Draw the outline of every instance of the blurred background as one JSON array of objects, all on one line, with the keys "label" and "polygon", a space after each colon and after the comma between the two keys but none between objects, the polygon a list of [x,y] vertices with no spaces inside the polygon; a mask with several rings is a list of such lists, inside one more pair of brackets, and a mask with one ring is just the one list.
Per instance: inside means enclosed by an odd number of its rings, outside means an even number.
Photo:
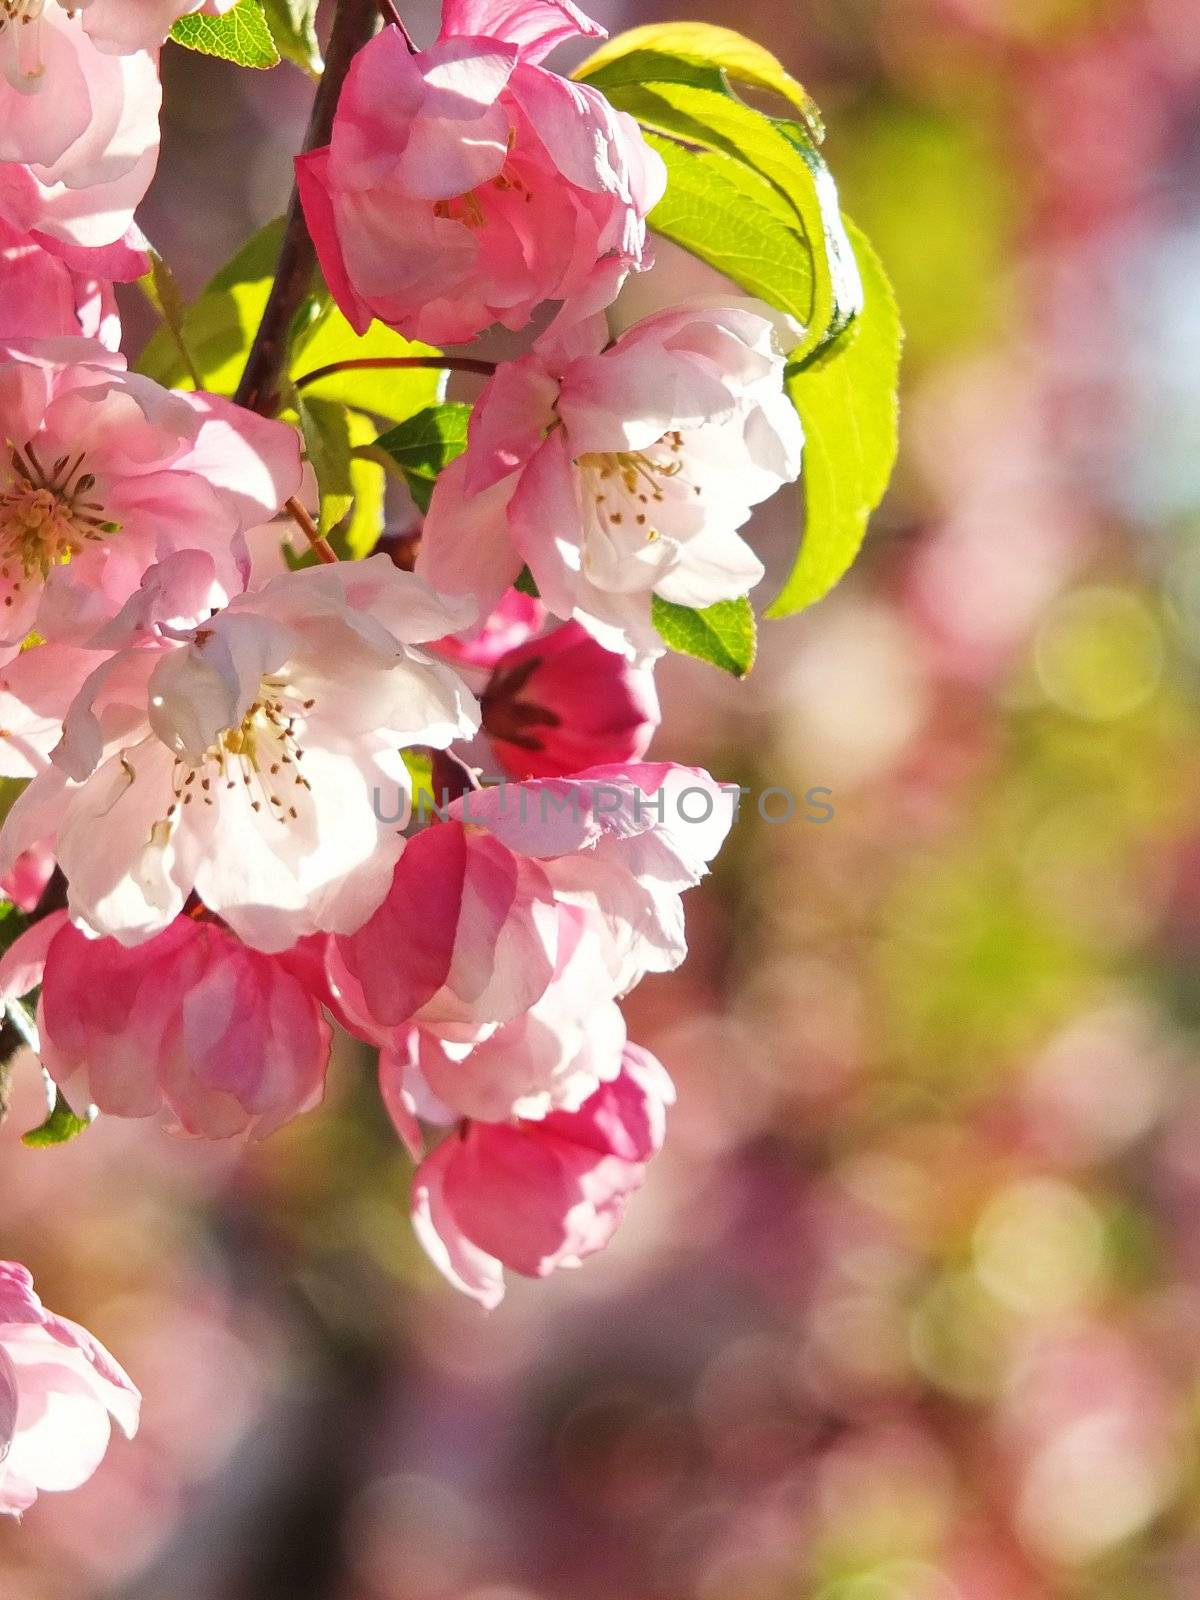
[{"label": "blurred background", "polygon": [[[696,663],[664,662],[661,756],[705,764],[729,782],[832,790],[833,821],[764,824],[748,804],[712,879],[688,898],[690,963],[639,988],[628,1008],[632,1035],[661,1055],[680,1087],[668,1145],[608,1254],[542,1285],[518,1281],[490,1317],[437,1280],[411,1241],[407,1167],[361,1058],[342,1052],[325,1107],[256,1149],[201,1147],[111,1119],[59,1150],[23,1151],[17,1134],[41,1118],[40,1085],[27,1072],[4,1130],[4,1254],[28,1262],[47,1301],[108,1341],[146,1393],[142,1435],[115,1448],[91,1484],[0,1529],[2,1600],[1195,1600],[1200,1575],[1200,26],[1191,0],[591,0],[609,28],[687,14],[738,26],[773,48],[818,97],[846,207],[874,240],[894,279],[908,330],[901,467],[858,567],[813,612],[765,627],[760,663],[745,686]],[[283,203],[312,88],[294,68],[247,73],[167,47],[164,160],[143,220],[191,292]],[[754,534],[781,579],[795,537],[796,504],[781,495]],[[433,5],[406,7],[419,40],[436,31]]]}]

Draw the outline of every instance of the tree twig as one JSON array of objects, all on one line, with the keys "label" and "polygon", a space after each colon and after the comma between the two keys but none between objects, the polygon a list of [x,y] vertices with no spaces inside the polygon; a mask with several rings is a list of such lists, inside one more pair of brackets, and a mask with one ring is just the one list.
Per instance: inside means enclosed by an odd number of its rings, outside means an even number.
[{"label": "tree twig", "polygon": [[[236,402],[263,415],[274,415],[279,408],[279,392],[285,368],[293,322],[309,290],[316,258],[297,190],[293,187],[275,278],[235,396]],[[303,146],[304,152],[328,144],[341,87],[354,55],[372,37],[379,23],[374,0],[338,0],[325,59],[325,69],[318,86]]]},{"label": "tree twig", "polygon": [[417,48],[400,13],[394,0],[378,0],[379,9],[384,22],[397,27],[408,50],[412,54],[418,53]]},{"label": "tree twig", "polygon": [[322,535],[307,510],[299,500],[293,496],[285,504],[285,508],[304,533],[309,543],[321,562],[328,564],[337,564],[338,556]]},{"label": "tree twig", "polygon": [[490,376],[496,371],[496,364],[485,359],[460,356],[439,355],[433,356],[387,357],[368,357],[348,359],[328,364],[296,377],[293,381],[297,389],[302,389],[322,379],[345,372],[372,369],[427,369],[450,370]]}]

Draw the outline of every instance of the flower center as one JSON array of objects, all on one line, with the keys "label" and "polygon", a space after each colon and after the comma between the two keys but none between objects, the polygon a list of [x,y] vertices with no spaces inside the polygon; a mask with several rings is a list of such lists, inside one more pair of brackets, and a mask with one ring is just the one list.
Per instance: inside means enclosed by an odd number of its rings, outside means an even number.
[{"label": "flower center", "polygon": [[482,229],[486,220],[483,203],[490,189],[518,194],[528,203],[533,200],[533,193],[518,173],[511,157],[516,135],[510,130],[508,147],[510,155],[500,173],[490,180],[463,194],[434,202],[433,209],[434,217],[458,221],[474,230]]},{"label": "flower center", "polygon": [[[45,69],[41,54],[40,21],[46,0],[0,0],[0,50],[7,34],[12,40],[12,51],[15,61],[16,75],[28,83],[41,78]],[[61,6],[69,18],[74,17],[76,8],[68,3]]]},{"label": "flower center", "polygon": [[42,465],[31,442],[20,448],[9,441],[10,474],[0,493],[0,579],[5,587],[4,605],[11,607],[24,584],[32,577],[43,581],[53,567],[66,562],[88,544],[116,531],[118,525],[105,519],[100,502],[88,498],[95,487],[95,476],[82,470],[85,455],[60,457],[47,472]]},{"label": "flower center", "polygon": [[214,788],[222,783],[226,791],[234,791],[240,784],[249,792],[251,811],[272,816],[282,823],[298,820],[297,793],[311,791],[312,785],[300,769],[305,754],[296,728],[317,704],[313,697],[300,701],[294,688],[281,678],[271,677],[263,679],[259,694],[238,725],[224,729],[195,768],[177,758],[173,775],[174,801],[167,811],[168,821],[197,798],[206,806],[214,805]]},{"label": "flower center", "polygon": [[648,543],[658,540],[661,532],[656,525],[656,515],[666,502],[668,486],[674,483],[676,489],[690,487],[695,495],[702,493],[698,485],[687,485],[682,435],[673,429],[642,452],[587,453],[577,458],[575,464],[584,475],[587,492],[591,495],[597,515],[606,528],[639,532]]}]

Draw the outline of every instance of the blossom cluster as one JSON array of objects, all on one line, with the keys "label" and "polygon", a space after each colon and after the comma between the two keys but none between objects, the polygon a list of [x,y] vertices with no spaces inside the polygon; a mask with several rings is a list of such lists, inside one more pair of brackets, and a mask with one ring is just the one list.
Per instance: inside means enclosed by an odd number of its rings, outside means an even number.
[{"label": "blossom cluster", "polygon": [[[335,1027],[377,1050],[381,1099],[414,1159],[413,1226],[440,1271],[486,1308],[502,1299],[505,1269],[539,1277],[603,1248],[662,1140],[673,1087],[659,1062],[627,1038],[620,998],[685,957],[681,894],[703,877],[733,819],[730,795],[704,772],[642,759],[657,724],[655,603],[702,608],[747,594],[764,569],[740,531],[754,506],[799,474],[802,429],[784,390],[785,318],[736,295],[663,304],[627,325],[613,308],[625,279],[651,265],[647,218],[667,182],[663,164],[631,117],[542,64],[559,41],[601,32],[567,0],[446,0],[438,41],[420,52],[391,24],[360,49],[345,77],[329,143],[298,158],[297,187],[328,290],[359,334],[377,319],[410,339],[462,344],[498,323],[526,341],[489,379],[475,405],[466,450],[436,481],[413,571],[382,546],[363,559],[282,562],[278,527],[312,492],[297,426],[201,391],[168,390],[126,365],[112,286],[147,266],[134,215],[156,164],[159,46],[187,4],[143,0],[15,1],[0,16],[0,774],[20,788],[0,832],[0,879],[31,920],[0,963],[0,993],[10,1007],[35,990],[41,1064],[71,1108],[122,1117],[159,1117],[195,1137],[263,1136],[321,1100]],[[129,1381],[83,1332],[43,1311],[22,1268],[0,1268],[0,1440],[10,1441],[0,1509],[21,1510],[38,1490],[79,1481],[102,1452],[110,1414],[129,1431],[137,1411]],[[432,827],[411,827],[413,787],[428,772],[455,787]],[[483,739],[514,783],[481,789],[471,773]],[[62,1409],[80,1417],[70,1452],[41,1443]],[[676,803],[685,788],[708,796],[702,815]]]}]

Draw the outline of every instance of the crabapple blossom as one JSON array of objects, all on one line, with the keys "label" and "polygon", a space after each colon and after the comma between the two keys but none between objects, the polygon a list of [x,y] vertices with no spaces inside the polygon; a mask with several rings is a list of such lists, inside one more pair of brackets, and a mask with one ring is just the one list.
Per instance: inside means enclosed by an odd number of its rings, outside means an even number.
[{"label": "crabapple blossom", "polygon": [[297,432],[212,395],[171,392],[125,368],[124,358],[89,340],[16,341],[0,347],[0,430],[9,446],[0,464],[0,645],[17,646],[33,628],[47,638],[82,643],[134,593],[147,566],[181,549],[207,551],[215,563],[214,605],[244,588],[249,566],[245,530],[273,516],[302,483]]},{"label": "crabapple blossom", "polygon": [[182,915],[158,935],[130,950],[113,939],[86,937],[60,912],[43,919],[17,941],[0,964],[0,992],[41,983],[38,1016],[43,1065],[73,1104],[94,1103],[102,1113],[128,1117],[152,1116],[166,1105],[184,1132],[213,1139],[248,1132],[260,1138],[321,1099],[332,1034],[318,1001],[282,960],[251,950],[219,924]]},{"label": "crabapple blossom", "polygon": [[[732,800],[706,773],[666,763],[594,767],[569,779],[503,785],[466,795],[448,806],[448,818],[413,838],[375,915],[337,943],[338,958],[360,989],[365,1012],[383,1028],[413,1022],[487,1024],[522,1016],[545,993],[557,966],[561,907],[581,908],[600,951],[613,995],[626,993],[648,971],[672,970],[686,956],[681,893],[703,878],[732,821]],[[405,939],[406,929],[420,925],[422,940]]]},{"label": "crabapple blossom", "polygon": [[465,638],[447,637],[433,646],[437,654],[465,668],[493,669],[506,653],[524,644],[539,632],[545,620],[545,610],[538,600],[515,588],[507,591],[478,627],[468,630]]},{"label": "crabapple blossom", "polygon": [[[445,605],[415,576],[398,571],[385,556],[285,573],[207,617],[214,561],[202,552],[182,552],[152,571],[124,617],[137,641],[104,657],[69,708],[51,766],[37,775],[14,805],[0,837],[0,872],[39,839],[50,844],[68,880],[70,913],[84,927],[134,946],[169,927],[193,892],[253,948],[274,953],[319,930],[350,933],[367,919],[385,896],[404,841],[394,822],[382,820],[376,794],[384,787],[408,800],[411,784],[400,750],[410,744],[442,746],[478,727],[478,708],[453,670],[412,647],[465,625],[470,607]],[[181,625],[190,606],[194,624]]]},{"label": "crabapple blossom", "polygon": [[350,323],[363,333],[375,317],[408,336],[441,344],[467,341],[495,322],[520,330],[544,301],[565,301],[570,318],[588,314],[611,303],[627,273],[649,264],[645,218],[664,192],[664,166],[631,117],[615,110],[595,88],[570,82],[537,64],[559,40],[603,32],[573,6],[537,0],[476,0],[445,6],[442,34],[431,48],[411,56],[398,29],[388,26],[356,56],[343,87],[329,144],[297,158],[299,192],[327,283]]},{"label": "crabapple blossom", "polygon": [[612,976],[585,911],[565,905],[558,908],[553,970],[541,994],[515,1015],[511,1003],[501,1003],[496,1021],[451,1019],[430,1005],[393,1030],[379,1025],[366,1008],[364,991],[333,948],[327,955],[328,1004],[350,1030],[380,1047],[380,1083],[384,1098],[403,1136],[409,1137],[405,1120],[419,1104],[424,1120],[447,1123],[464,1116],[487,1120],[542,1117],[554,1109],[576,1109],[597,1087],[617,1074],[625,1041],[624,1020],[615,1002]]},{"label": "crabapple blossom", "polygon": [[[550,879],[540,862],[519,856],[481,829],[468,829],[458,821],[427,827],[414,835],[397,862],[386,893],[370,917],[339,938],[329,960],[336,987],[360,1023],[388,1029],[414,1021],[433,1026],[487,1027],[519,1018],[546,992],[558,964],[559,916]],[[409,935],[418,926],[420,939]]]},{"label": "crabapple blossom", "polygon": [[129,1438],[137,1431],[140,1405],[139,1391],[104,1347],[79,1325],[46,1309],[35,1292],[28,1269],[14,1262],[0,1262],[0,1513],[19,1516],[35,1502],[39,1492],[76,1489],[93,1475],[107,1450],[113,1420]]},{"label": "crabapple blossom", "polygon": [[35,909],[54,871],[55,863],[51,852],[43,845],[36,845],[20,855],[0,881],[0,892],[19,909],[27,913]]},{"label": "crabapple blossom", "polygon": [[0,340],[86,335],[96,338],[110,350],[119,347],[120,323],[110,281],[123,281],[141,276],[148,268],[147,256],[131,243],[119,243],[106,249],[79,250],[13,227],[0,217]]},{"label": "crabapple blossom", "polygon": [[[80,17],[50,0],[8,0],[0,9],[0,217],[11,226],[67,245],[90,248],[113,245],[124,238],[158,164],[160,93],[156,56],[142,49],[128,54],[108,54],[88,36]],[[100,0],[105,7],[123,4],[133,13],[140,7],[129,0]]]},{"label": "crabapple blossom", "polygon": [[511,1123],[463,1122],[418,1166],[413,1185],[413,1222],[418,1238],[436,1266],[452,1284],[490,1310],[504,1297],[504,1268],[540,1278],[559,1267],[573,1267],[608,1244],[632,1195],[643,1183],[646,1165],[662,1146],[666,1110],[675,1094],[662,1064],[642,1048],[626,1044],[619,1076],[599,1087],[576,1111],[554,1111],[540,1121]]},{"label": "crabapple blossom", "polygon": [[638,759],[644,752],[661,721],[652,672],[603,647],[578,622],[571,621],[506,653],[499,661],[481,697],[483,727],[503,768],[515,778],[568,776],[589,766]]},{"label": "crabapple blossom", "polygon": [[747,593],[764,574],[760,560],[738,534],[753,507],[799,473],[802,441],[799,419],[783,390],[784,360],[771,319],[746,304],[717,306],[704,302],[652,315],[607,344],[607,325],[599,316],[502,366],[488,382],[472,414],[467,451],[442,472],[433,493],[416,567],[431,583],[449,593],[470,592],[488,609],[527,565],[547,607],[560,618],[576,618],[607,646],[650,657],[663,649],[651,621],[651,596],[697,608]]}]

